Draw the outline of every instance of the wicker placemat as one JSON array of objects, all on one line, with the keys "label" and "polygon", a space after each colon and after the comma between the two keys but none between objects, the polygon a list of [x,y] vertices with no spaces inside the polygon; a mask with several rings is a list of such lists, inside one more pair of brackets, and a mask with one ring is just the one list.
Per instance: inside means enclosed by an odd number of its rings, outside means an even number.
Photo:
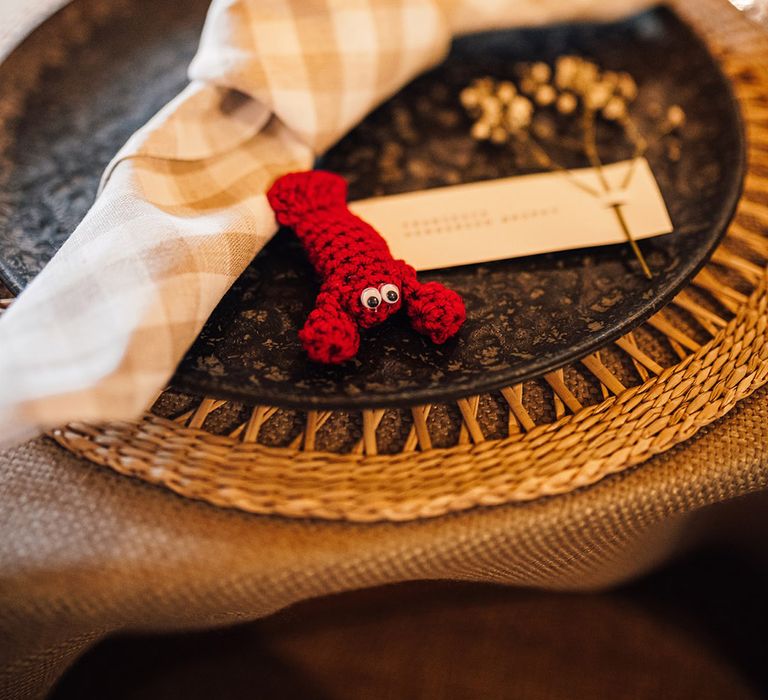
[{"label": "wicker placemat", "polygon": [[476,506],[525,501],[568,492],[628,468],[687,439],[768,380],[766,264],[768,260],[768,96],[768,38],[724,1],[706,0],[677,9],[701,31],[734,84],[748,130],[748,172],[745,191],[727,235],[711,262],[670,305],[636,330],[596,354],[530,382],[480,396],[469,396],[452,403],[393,410],[296,412],[165,392],[146,416],[136,423],[68,426],[52,433],[58,443],[94,462],[172,489],[181,495],[252,512],[361,521],[420,519]]}]

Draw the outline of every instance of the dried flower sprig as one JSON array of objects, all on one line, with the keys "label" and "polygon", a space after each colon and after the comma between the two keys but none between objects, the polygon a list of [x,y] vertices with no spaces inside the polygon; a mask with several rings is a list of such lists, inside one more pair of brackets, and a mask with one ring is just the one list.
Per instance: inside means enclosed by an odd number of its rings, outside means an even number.
[{"label": "dried flower sprig", "polygon": [[[638,94],[638,85],[629,73],[603,70],[595,63],[579,56],[568,55],[557,58],[553,69],[545,62],[526,63],[517,65],[518,84],[486,77],[475,80],[460,93],[461,102],[474,121],[471,132],[474,139],[501,145],[513,140],[525,146],[536,162],[544,168],[561,171],[568,175],[574,184],[595,194],[600,194],[572,176],[569,170],[556,162],[536,139],[543,131],[534,120],[536,109],[552,109],[564,116],[581,114],[582,138],[581,149],[595,169],[604,191],[610,190],[598,151],[596,131],[598,119],[617,124],[634,147],[632,162],[620,188],[625,189],[629,184],[637,161],[647,149],[649,144],[631,118],[630,109]],[[678,130],[685,124],[686,116],[681,106],[668,107],[665,118],[653,138],[659,139]],[[619,205],[615,214],[647,278],[653,276],[627,225]]]},{"label": "dried flower sprig", "polygon": [[463,106],[475,119],[472,129],[472,137],[478,140],[489,140],[498,144],[506,143],[513,134],[524,132],[531,123],[534,107],[529,99],[518,93],[515,84],[509,81],[498,81],[488,78],[482,78],[475,81],[461,92],[460,97]]},{"label": "dried flower sprig", "polygon": [[534,111],[534,106],[530,99],[519,93],[515,84],[509,81],[497,81],[491,78],[485,77],[474,81],[459,94],[461,103],[474,120],[471,130],[472,137],[479,141],[489,141],[498,145],[504,144],[511,140],[515,140],[525,145],[538,165],[544,168],[564,172],[579,187],[588,191],[592,194],[598,194],[587,185],[573,177],[569,170],[552,159],[547,152],[531,135],[530,128]]}]

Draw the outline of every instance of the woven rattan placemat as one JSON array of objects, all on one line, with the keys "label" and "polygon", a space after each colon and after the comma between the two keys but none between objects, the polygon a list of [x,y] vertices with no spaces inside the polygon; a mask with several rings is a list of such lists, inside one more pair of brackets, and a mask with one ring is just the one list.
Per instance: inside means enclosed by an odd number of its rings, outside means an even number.
[{"label": "woven rattan placemat", "polygon": [[566,493],[638,464],[691,436],[768,380],[766,263],[768,259],[768,61],[768,38],[724,1],[704,0],[677,8],[701,32],[733,82],[747,127],[748,171],[744,194],[726,237],[708,265],[669,306],[633,332],[595,354],[533,381],[453,402],[404,409],[299,412],[165,392],[140,422],[103,425],[71,425],[52,433],[60,444],[92,461],[169,488],[182,495],[252,512],[361,521],[418,519],[478,506],[524,501]]}]

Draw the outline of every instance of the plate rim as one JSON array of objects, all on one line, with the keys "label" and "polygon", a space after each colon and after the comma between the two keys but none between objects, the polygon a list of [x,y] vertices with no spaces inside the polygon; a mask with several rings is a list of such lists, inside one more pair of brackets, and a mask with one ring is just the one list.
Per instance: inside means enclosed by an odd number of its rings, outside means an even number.
[{"label": "plate rim", "polygon": [[[621,21],[628,21],[648,13],[662,13],[670,16],[688,32],[691,39],[701,47],[712,70],[723,88],[723,96],[735,121],[734,149],[723,190],[723,203],[718,216],[708,227],[714,232],[710,244],[699,256],[680,266],[663,294],[655,294],[632,314],[604,332],[587,336],[584,341],[563,350],[537,357],[526,364],[523,371],[510,368],[477,373],[468,378],[452,380],[444,385],[396,390],[393,398],[385,394],[350,394],[328,397],[306,394],[300,399],[282,394],[279,389],[270,389],[262,386],[256,391],[241,392],[211,385],[210,378],[195,376],[193,380],[177,374],[176,367],[168,384],[171,389],[194,395],[204,395],[253,405],[260,404],[295,410],[350,410],[409,407],[435,403],[447,403],[470,396],[496,392],[503,388],[533,380],[581,360],[611,343],[637,327],[671,302],[709,260],[723,238],[734,215],[744,188],[747,160],[745,122],[733,85],[706,41],[678,12],[668,6],[658,5]],[[27,35],[0,64],[1,71],[8,59],[21,50],[41,28],[52,22],[65,10],[66,6],[48,17]],[[24,289],[4,265],[0,262],[0,278],[14,294],[20,294]]]},{"label": "plate rim", "polygon": [[349,395],[330,398],[306,395],[301,401],[281,395],[279,391],[262,390],[248,394],[207,385],[206,379],[190,382],[174,374],[169,384],[170,388],[194,394],[204,393],[212,397],[250,404],[262,404],[290,410],[351,410],[389,408],[405,408],[436,403],[448,403],[471,396],[493,393],[507,387],[533,380],[577,362],[601,349],[636,328],[670,303],[674,298],[707,263],[722,241],[733,218],[742,195],[746,176],[746,135],[744,117],[732,83],[704,39],[679,13],[664,5],[657,5],[627,19],[654,12],[667,14],[684,27],[694,41],[702,48],[711,67],[724,89],[724,96],[735,119],[735,152],[731,161],[732,169],[724,188],[723,205],[716,220],[711,223],[710,229],[716,232],[709,247],[690,263],[681,265],[678,273],[663,295],[655,295],[635,312],[605,333],[592,335],[579,346],[575,354],[572,349],[538,358],[527,364],[525,372],[494,370],[492,379],[482,380],[483,373],[476,374],[471,379],[452,381],[447,385],[428,389],[396,390],[397,397],[361,395]]}]

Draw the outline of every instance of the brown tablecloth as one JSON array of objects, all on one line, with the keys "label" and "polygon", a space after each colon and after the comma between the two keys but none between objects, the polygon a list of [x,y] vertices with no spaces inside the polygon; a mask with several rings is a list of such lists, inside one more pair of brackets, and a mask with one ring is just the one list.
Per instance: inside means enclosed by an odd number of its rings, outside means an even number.
[{"label": "brown tablecloth", "polygon": [[522,505],[475,510],[442,518],[405,524],[358,525],[254,516],[197,503],[83,462],[43,438],[0,454],[0,697],[40,697],[75,657],[98,639],[116,630],[165,630],[207,627],[260,617],[296,601],[323,594],[396,581],[423,579],[459,579],[567,590],[587,590],[611,585],[646,571],[705,532],[706,506],[765,488],[768,477],[768,389],[763,389],[688,443],[633,470],[576,493]]},{"label": "brown tablecloth", "polygon": [[[623,700],[764,700],[768,677],[764,656],[768,634],[763,625],[766,609],[764,594],[768,575],[754,558],[713,546],[632,585],[605,593],[576,595],[534,591],[493,585],[434,581],[385,586],[311,600],[252,623],[206,631],[112,637],[80,658],[57,686],[50,700],[206,700],[222,698],[232,700],[386,700],[587,700],[619,698]],[[754,527],[766,523],[766,497],[762,493],[739,502],[739,518],[749,518]]]}]

